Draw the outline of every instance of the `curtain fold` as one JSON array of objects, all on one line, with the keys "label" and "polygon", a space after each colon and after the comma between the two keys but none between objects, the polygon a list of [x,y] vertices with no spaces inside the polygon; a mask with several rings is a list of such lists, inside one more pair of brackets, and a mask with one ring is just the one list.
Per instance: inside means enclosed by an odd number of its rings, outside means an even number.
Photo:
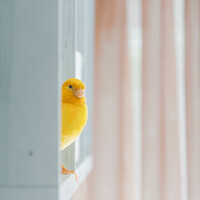
[{"label": "curtain fold", "polygon": [[94,93],[94,121],[93,144],[93,170],[89,178],[74,196],[72,199],[80,199],[81,193],[83,194],[81,199],[94,200],[128,200],[133,199],[133,151],[132,110],[132,101],[131,96],[132,90],[130,81],[131,75],[129,71],[129,65],[127,55],[127,41],[126,12],[126,1],[116,0],[96,0],[95,39]]},{"label": "curtain fold", "polygon": [[177,102],[178,104],[177,89],[177,79],[175,47],[175,35],[174,24],[173,1],[171,0],[162,0],[162,12],[161,16],[162,20],[161,25],[161,50],[162,54],[161,57],[160,68],[162,68],[161,77],[161,96],[162,111],[161,116],[162,120],[161,125],[161,138],[162,166],[162,200],[181,200],[181,193],[180,186],[181,188],[180,170],[180,154],[179,131],[178,127],[179,122],[178,115],[178,109]]},{"label": "curtain fold", "polygon": [[185,11],[186,13],[185,18],[186,24],[185,28],[186,36],[186,103],[187,135],[187,140],[188,174],[188,200],[200,200],[200,155],[199,157],[200,149],[200,23],[199,25],[200,19],[200,2],[197,0],[185,0]]},{"label": "curtain fold", "polygon": [[143,3],[143,124],[143,190],[143,199],[149,200],[164,199],[176,200],[181,199],[180,182],[180,166],[179,143],[179,134],[178,125],[179,121],[178,117],[177,96],[176,64],[175,51],[173,4],[173,0],[168,0],[158,1],[154,0],[150,1],[144,0]]},{"label": "curtain fold", "polygon": [[[142,0],[142,67],[142,117],[141,130],[142,146],[141,152],[137,152],[133,141],[140,142],[133,132],[132,126],[133,120],[132,114],[131,83],[131,77],[127,55],[127,30],[126,19],[127,13],[125,1],[119,0],[97,0],[96,5],[95,80],[95,107],[94,134],[93,138],[94,144],[94,165],[92,174],[75,195],[72,199],[103,200],[183,200],[200,200],[200,76],[200,0],[182,0],[181,5],[185,4],[185,9],[182,14],[178,13],[179,6],[172,0]],[[133,181],[136,176],[134,158],[136,154],[141,157],[142,162],[138,166],[142,166],[141,174],[137,177],[137,181]],[[135,188],[140,188],[136,199],[134,193]],[[179,18],[184,18],[181,23],[185,24],[180,27],[178,22]],[[176,52],[185,47],[185,56],[184,51]],[[185,36],[178,41],[180,34]],[[143,187],[136,187],[137,182]],[[182,58],[185,62],[180,62]],[[185,25],[185,31],[182,30]]]},{"label": "curtain fold", "polygon": [[161,186],[162,188],[161,181],[162,156],[160,140],[161,141],[161,99],[161,68],[160,64],[161,50],[161,32],[160,28],[161,24],[161,0],[143,0],[142,6],[143,20],[143,66],[142,83],[143,87],[142,92],[143,92],[142,97],[142,148],[143,155],[142,156],[142,164],[143,168],[142,175],[143,178],[142,183],[143,187],[141,192],[144,200],[149,200],[149,198],[156,200],[161,200]]}]

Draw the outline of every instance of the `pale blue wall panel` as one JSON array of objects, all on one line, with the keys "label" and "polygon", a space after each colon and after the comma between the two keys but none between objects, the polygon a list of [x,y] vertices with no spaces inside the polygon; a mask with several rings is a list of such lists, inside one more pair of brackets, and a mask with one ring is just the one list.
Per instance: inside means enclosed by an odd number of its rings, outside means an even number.
[{"label": "pale blue wall panel", "polygon": [[60,75],[58,74],[59,70],[58,59],[59,59],[58,50],[58,1],[22,0],[15,1],[7,0],[2,0],[0,3],[1,18],[0,23],[0,53],[1,57],[0,62],[0,187],[33,186],[45,186],[56,187],[58,183],[58,132],[60,125],[58,121],[58,116],[60,112],[59,99],[60,93],[58,84]]}]

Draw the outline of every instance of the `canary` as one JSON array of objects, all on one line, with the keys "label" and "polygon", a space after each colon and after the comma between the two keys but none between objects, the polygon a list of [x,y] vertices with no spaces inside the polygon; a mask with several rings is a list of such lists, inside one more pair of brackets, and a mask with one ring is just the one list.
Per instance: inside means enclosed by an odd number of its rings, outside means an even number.
[{"label": "canary", "polygon": [[[87,117],[88,113],[87,108],[85,96],[85,86],[83,82],[78,79],[74,78],[69,78],[62,86],[62,125],[61,142],[60,149],[62,150],[69,146],[70,144],[74,142],[81,133],[87,121]],[[62,167],[62,174],[68,174],[72,173],[75,174],[77,181],[77,174],[73,171],[66,169],[62,164],[61,169]]]}]

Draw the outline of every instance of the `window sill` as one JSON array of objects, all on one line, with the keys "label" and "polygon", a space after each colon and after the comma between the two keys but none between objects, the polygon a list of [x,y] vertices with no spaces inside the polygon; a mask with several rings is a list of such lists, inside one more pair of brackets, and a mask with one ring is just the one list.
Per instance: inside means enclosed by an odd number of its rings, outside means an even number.
[{"label": "window sill", "polygon": [[73,175],[68,175],[67,179],[63,182],[62,183],[60,189],[60,199],[63,200],[69,200],[80,185],[85,179],[88,176],[92,169],[92,156],[90,155],[88,156],[87,156],[80,166],[77,168],[76,172],[78,176],[78,183],[76,183],[75,178],[76,177],[72,174]]}]

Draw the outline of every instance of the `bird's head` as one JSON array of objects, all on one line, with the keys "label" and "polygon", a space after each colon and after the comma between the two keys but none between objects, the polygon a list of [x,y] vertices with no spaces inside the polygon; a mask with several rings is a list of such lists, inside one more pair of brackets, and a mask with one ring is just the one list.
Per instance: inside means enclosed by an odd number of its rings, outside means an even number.
[{"label": "bird's head", "polygon": [[83,82],[78,79],[74,78],[69,78],[62,86],[62,102],[79,104],[84,101],[85,101],[85,86]]}]

